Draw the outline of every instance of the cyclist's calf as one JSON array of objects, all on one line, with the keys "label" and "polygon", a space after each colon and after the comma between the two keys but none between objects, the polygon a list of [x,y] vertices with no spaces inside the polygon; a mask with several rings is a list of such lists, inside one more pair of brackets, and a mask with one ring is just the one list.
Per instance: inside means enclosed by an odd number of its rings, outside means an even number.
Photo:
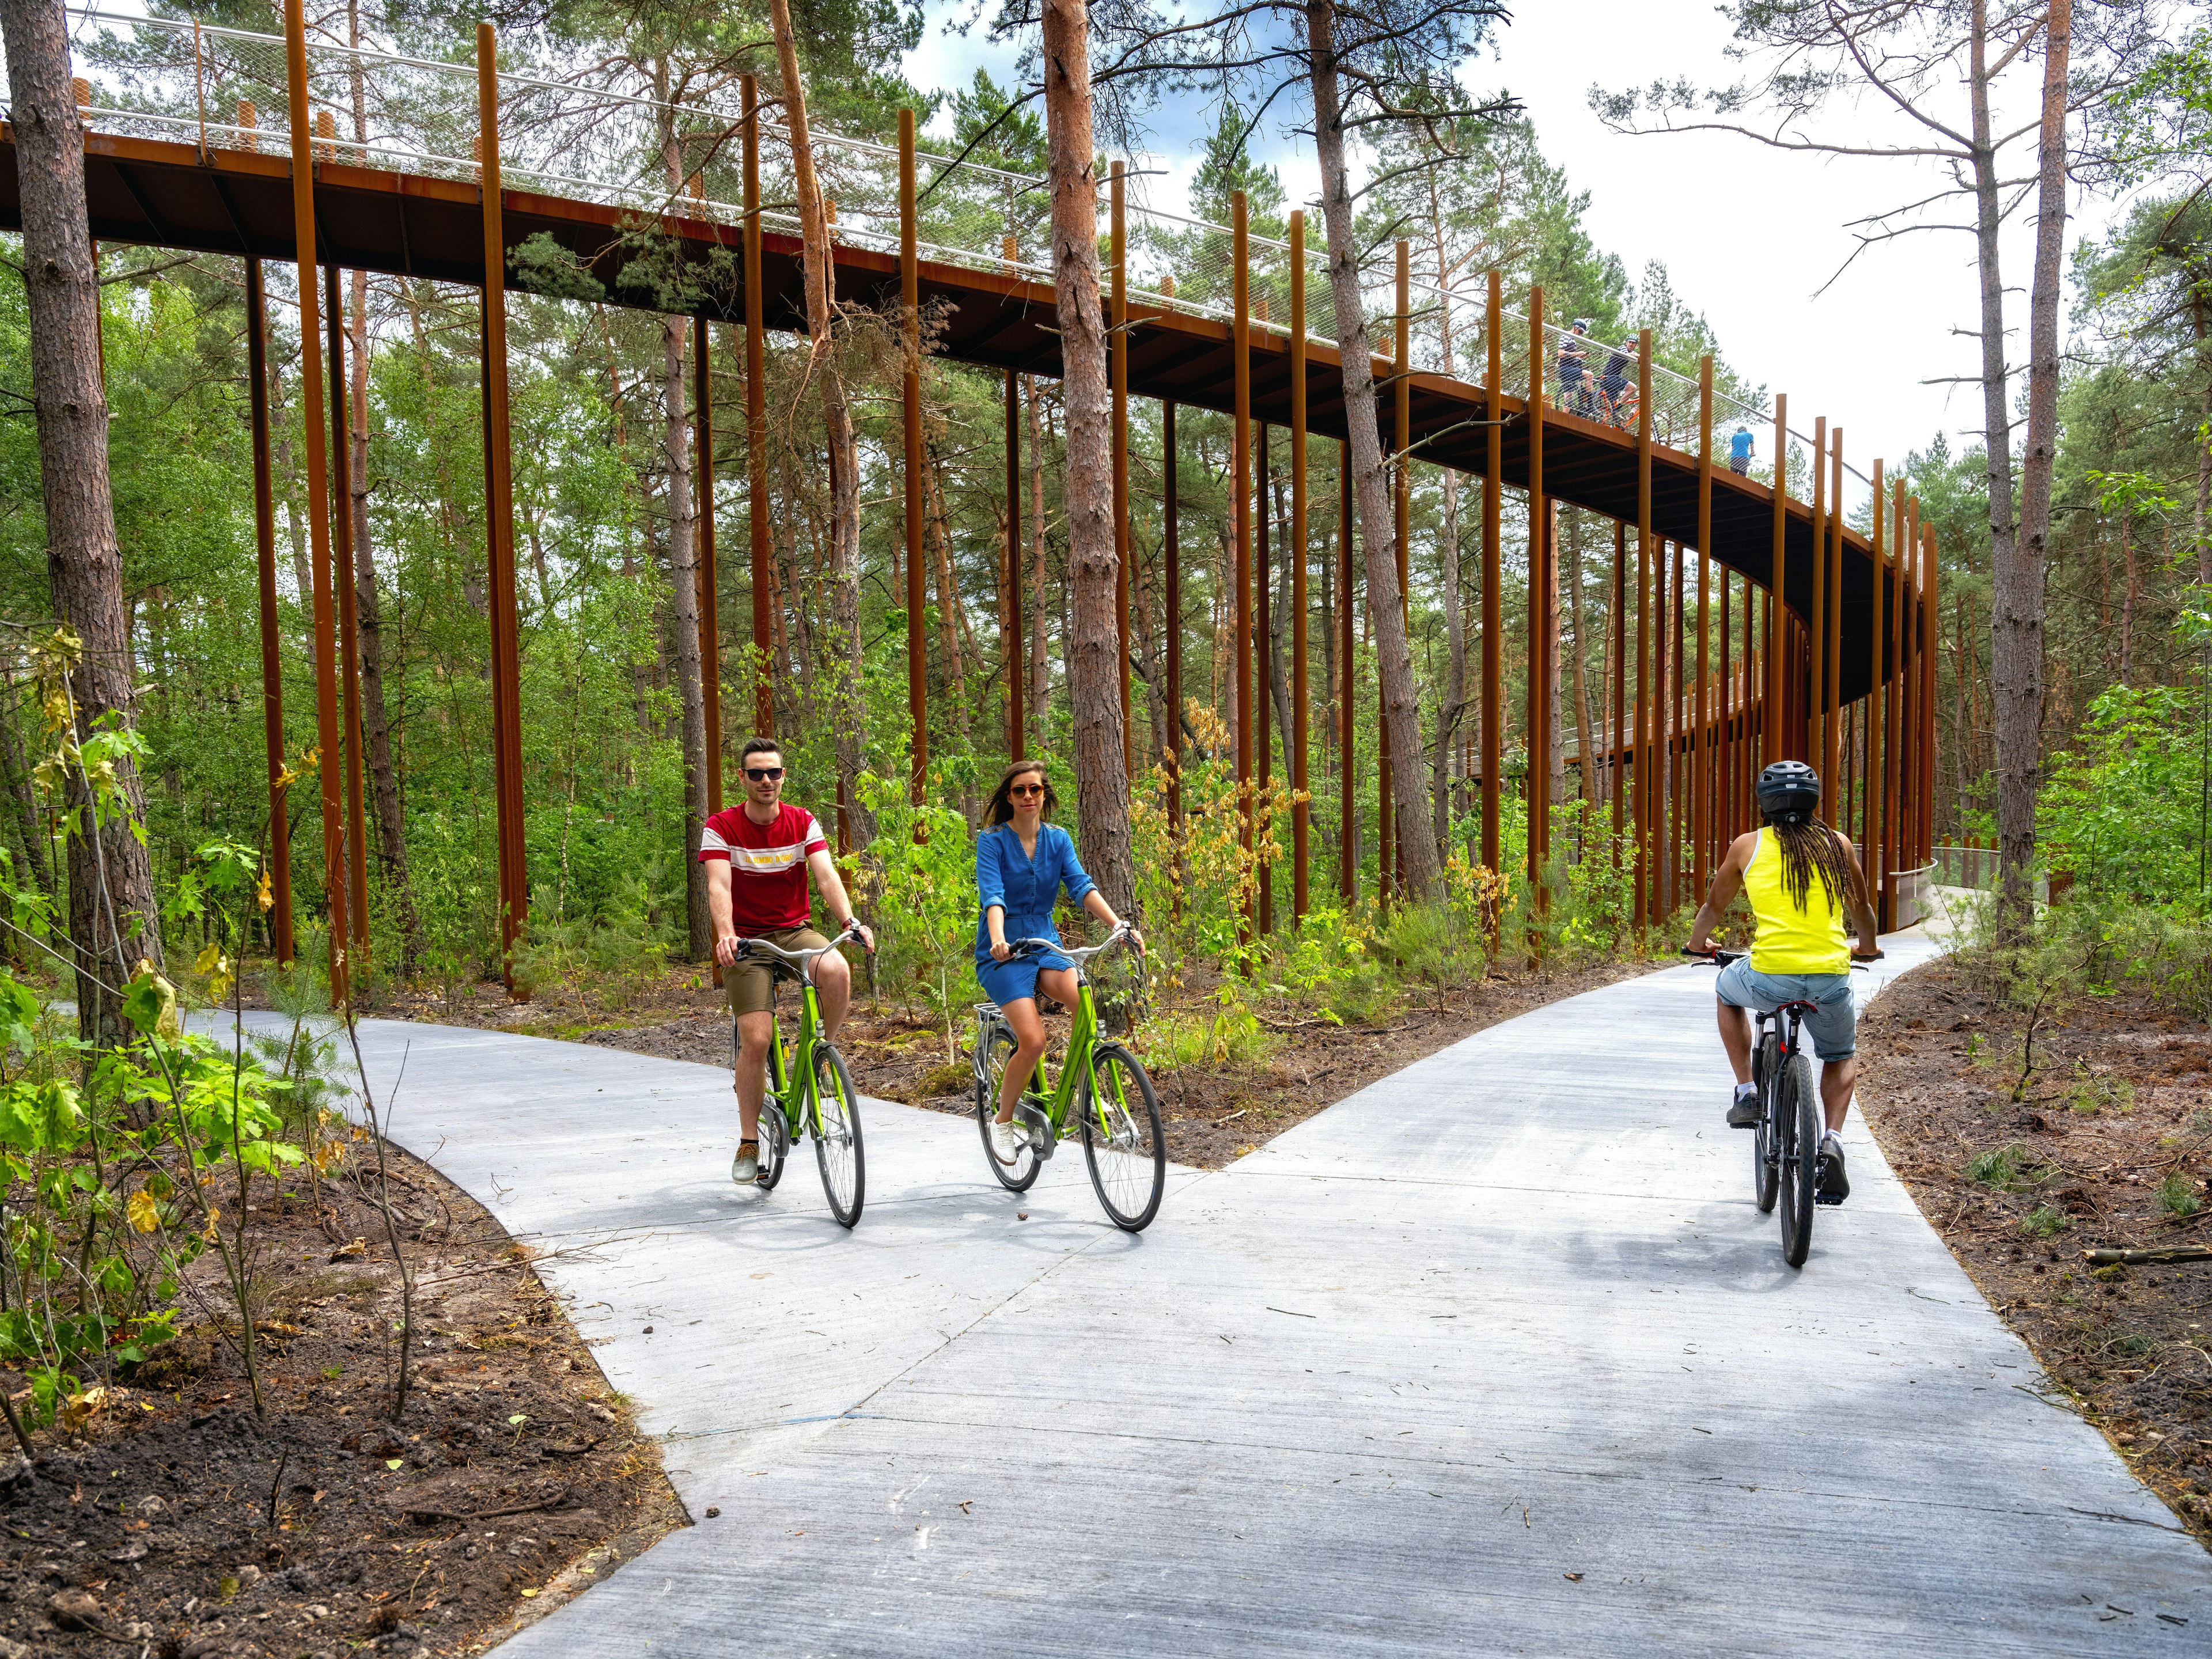
[{"label": "cyclist's calf", "polygon": [[832,950],[816,959],[812,975],[817,988],[825,1036],[834,1040],[849,1005],[852,982],[850,965],[842,951]]}]

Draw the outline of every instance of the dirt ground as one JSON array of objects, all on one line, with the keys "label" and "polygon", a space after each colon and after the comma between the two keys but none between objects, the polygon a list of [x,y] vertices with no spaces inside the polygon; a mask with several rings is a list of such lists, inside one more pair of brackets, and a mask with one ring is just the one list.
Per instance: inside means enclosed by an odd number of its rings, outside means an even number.
[{"label": "dirt ground", "polygon": [[1990,1302],[2027,1341],[2063,1394],[2044,1398],[2094,1424],[2203,1542],[2212,1538],[2212,1262],[2092,1268],[2084,1249],[2212,1245],[2212,1034],[2124,988],[2115,995],[2083,997],[2058,1025],[2036,1031],[2033,1068],[2021,1082],[2022,1018],[1979,994],[1965,968],[1941,961],[1900,979],[1873,1006],[1861,1025],[1859,1101],[1887,1156]]},{"label": "dirt ground", "polygon": [[266,1419],[257,1419],[222,1282],[206,1257],[192,1269],[206,1305],[179,1340],[155,1350],[73,1435],[53,1428],[33,1435],[39,1460],[0,1479],[0,1659],[31,1653],[330,1659],[357,1651],[428,1656],[477,1653],[559,1604],[688,1519],[662,1474],[654,1443],[642,1437],[521,1251],[476,1203],[426,1166],[392,1151],[392,1206],[416,1286],[411,1390],[400,1419],[391,1417],[400,1294],[368,1148],[356,1141],[348,1158],[355,1176],[257,1192],[253,1218],[261,1243],[257,1350]]},{"label": "dirt ground", "polygon": [[[1607,964],[1541,975],[1495,972],[1474,988],[1449,993],[1443,1001],[1409,999],[1375,1024],[1337,1025],[1264,1002],[1255,1007],[1265,1035],[1261,1058],[1229,1064],[1170,1067],[1146,1058],[1161,1099],[1171,1158],[1200,1167],[1218,1168],[1360,1088],[1471,1034],[1538,1006],[1649,970],[1649,964]],[[887,999],[874,1007],[860,990],[839,1044],[862,1092],[961,1115],[973,1110],[964,1030],[957,1057],[949,1061],[943,1028],[909,1018]],[[577,1040],[678,1060],[726,1066],[732,1062],[732,1029],[718,997],[693,993],[690,1008],[678,1005],[668,1019],[579,1032]],[[1056,1049],[1066,1027],[1066,1015],[1047,1014]]]}]

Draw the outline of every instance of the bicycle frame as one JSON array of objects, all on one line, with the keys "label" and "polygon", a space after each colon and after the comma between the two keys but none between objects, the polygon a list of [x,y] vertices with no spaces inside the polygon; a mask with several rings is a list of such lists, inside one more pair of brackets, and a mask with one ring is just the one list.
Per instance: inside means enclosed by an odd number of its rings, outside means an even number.
[{"label": "bicycle frame", "polygon": [[[767,1100],[773,1100],[783,1114],[793,1142],[811,1124],[817,1138],[821,1130],[819,1098],[813,1061],[815,1050],[821,1039],[822,1024],[817,989],[810,977],[802,979],[800,1019],[794,1048],[788,1056],[779,1023],[769,1050]],[[772,1020],[776,1012],[773,995],[770,1012]]]},{"label": "bicycle frame", "polygon": [[[1046,1069],[1042,1057],[1024,1092],[1023,1100],[1043,1112],[1056,1141],[1071,1133],[1076,1090],[1087,1076],[1096,1101],[1097,1077],[1093,1061],[1097,1044],[1099,1025],[1092,988],[1085,965],[1077,962],[1078,994],[1062,1066],[1048,1090],[1042,1087]],[[977,1054],[981,1054],[990,1022],[1004,1023],[1002,1012],[981,1017]],[[1111,1133],[1103,1103],[1097,1106],[1099,1128]]]}]

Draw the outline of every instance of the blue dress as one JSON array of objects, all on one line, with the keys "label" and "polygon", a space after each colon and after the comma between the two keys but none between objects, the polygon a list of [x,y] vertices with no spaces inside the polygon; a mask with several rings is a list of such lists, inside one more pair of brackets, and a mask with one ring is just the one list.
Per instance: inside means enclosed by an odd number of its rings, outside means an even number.
[{"label": "blue dress", "polygon": [[1004,907],[1003,935],[1009,942],[1031,937],[1060,941],[1053,921],[1054,906],[1063,886],[1072,902],[1079,904],[1096,885],[1081,865],[1073,840],[1065,830],[1047,822],[1039,825],[1034,854],[1025,854],[1019,838],[1011,823],[987,830],[976,839],[975,866],[980,902],[975,957],[977,977],[986,996],[1000,1006],[1035,995],[1039,969],[1072,968],[1072,959],[1056,951],[1024,960],[1000,963],[991,957],[987,909],[994,904]]}]

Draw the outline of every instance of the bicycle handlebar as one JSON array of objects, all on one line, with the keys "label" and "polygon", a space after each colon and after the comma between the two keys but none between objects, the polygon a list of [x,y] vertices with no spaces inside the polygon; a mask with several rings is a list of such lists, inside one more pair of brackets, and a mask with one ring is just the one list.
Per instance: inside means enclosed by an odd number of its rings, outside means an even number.
[{"label": "bicycle handlebar", "polygon": [[1126,942],[1133,930],[1124,921],[1099,945],[1083,947],[1069,947],[1058,941],[1033,937],[1008,941],[1011,953],[1008,961],[1024,960],[1039,953],[1048,951],[1065,955],[1079,965],[1106,951]]},{"label": "bicycle handlebar", "polygon": [[739,939],[733,953],[734,960],[742,961],[757,952],[779,958],[787,963],[796,967],[810,978],[814,963],[821,957],[836,949],[847,941],[859,937],[858,922],[854,918],[837,936],[818,949],[793,951],[786,950],[764,939],[750,938]]},{"label": "bicycle handlebar", "polygon": [[[1680,948],[1679,954],[1685,957],[1715,966],[1723,966],[1744,958],[1749,954],[1745,951],[1731,951],[1715,949],[1706,951],[1695,951],[1686,945]],[[1878,950],[1871,957],[1863,957],[1853,951],[1850,967],[1854,971],[1867,971],[1873,962],[1883,959],[1886,953]]]}]

